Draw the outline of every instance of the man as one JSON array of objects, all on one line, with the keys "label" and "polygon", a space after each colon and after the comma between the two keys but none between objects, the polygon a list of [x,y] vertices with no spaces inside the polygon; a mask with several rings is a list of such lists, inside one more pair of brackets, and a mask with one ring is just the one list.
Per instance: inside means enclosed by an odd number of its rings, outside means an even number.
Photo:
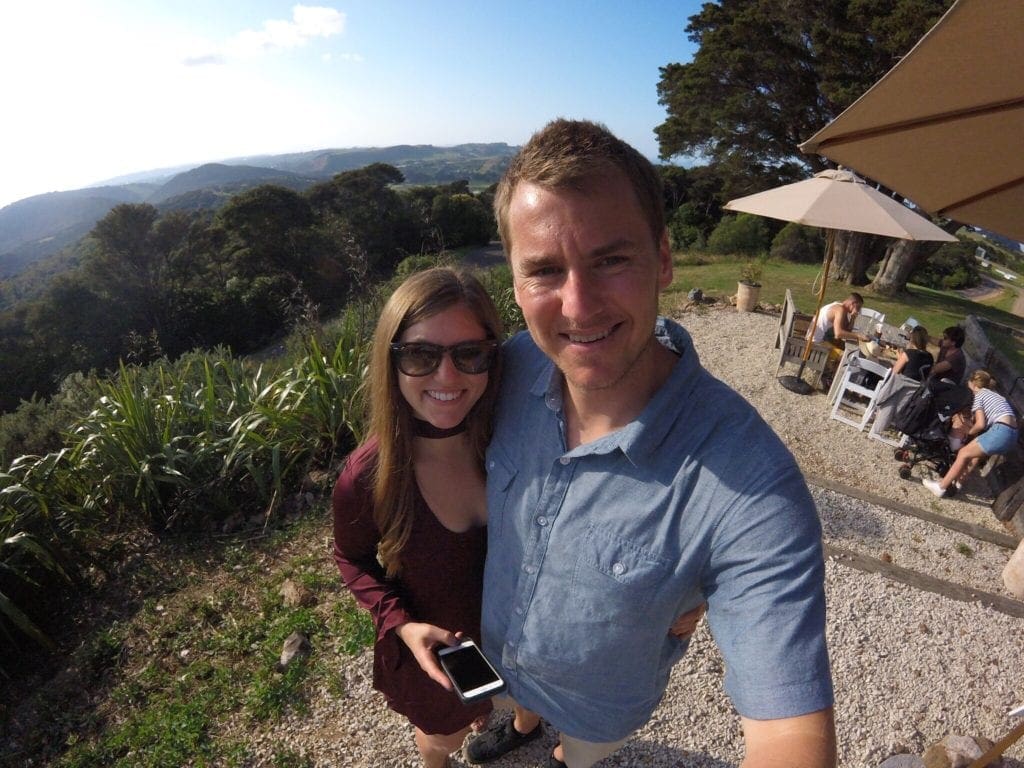
[{"label": "man", "polygon": [[962,327],[952,326],[945,329],[940,341],[937,361],[931,370],[929,377],[939,379],[950,379],[959,385],[962,381],[966,368],[966,359],[962,349],[966,336]]},{"label": "man", "polygon": [[837,345],[841,348],[846,340],[859,341],[868,341],[868,336],[853,330],[854,319],[864,305],[863,297],[858,292],[853,292],[841,302],[831,302],[820,309],[814,327],[813,342],[827,341]]},{"label": "man", "polygon": [[804,481],[790,454],[748,404],[702,369],[688,334],[675,323],[657,318],[658,295],[672,281],[672,260],[665,227],[660,178],[647,159],[602,127],[588,122],[557,120],[538,132],[514,159],[497,190],[494,208],[513,275],[515,296],[530,329],[505,345],[508,363],[487,462],[489,530],[482,629],[485,651],[507,681],[516,716],[486,732],[466,746],[471,762],[488,762],[541,735],[541,715],[561,732],[548,765],[584,768],[612,753],[649,718],[664,693],[672,665],[684,655],[688,644],[669,633],[674,618],[706,601],[710,625],[727,665],[725,686],[740,714],[747,748],[744,766],[834,766],[835,755],[832,692],[824,634],[823,563],[818,519]]}]

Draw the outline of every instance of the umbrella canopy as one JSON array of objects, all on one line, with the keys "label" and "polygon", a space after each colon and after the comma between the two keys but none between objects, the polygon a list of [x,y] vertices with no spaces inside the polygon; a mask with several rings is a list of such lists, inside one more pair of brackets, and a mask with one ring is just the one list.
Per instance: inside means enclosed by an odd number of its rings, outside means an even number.
[{"label": "umbrella canopy", "polygon": [[724,207],[728,210],[751,213],[828,229],[857,231],[903,239],[922,240],[955,241],[954,237],[910,209],[864,182],[851,172],[843,170],[824,170],[809,179],[729,201]]},{"label": "umbrella canopy", "polygon": [[[761,215],[827,229],[826,248],[822,277],[812,324],[816,323],[823,301],[830,267],[834,251],[835,231],[841,229],[915,240],[956,241],[954,237],[910,209],[865,183],[851,172],[843,170],[827,170],[815,174],[812,178],[727,202],[724,209]],[[813,342],[808,337],[799,371],[795,377],[783,377],[779,379],[788,389],[805,394],[811,389],[800,379]]]},{"label": "umbrella canopy", "polygon": [[929,212],[983,228],[1024,242],[1024,2],[1020,0],[959,0],[900,62],[835,120],[800,146],[803,152],[820,154],[883,184]]}]

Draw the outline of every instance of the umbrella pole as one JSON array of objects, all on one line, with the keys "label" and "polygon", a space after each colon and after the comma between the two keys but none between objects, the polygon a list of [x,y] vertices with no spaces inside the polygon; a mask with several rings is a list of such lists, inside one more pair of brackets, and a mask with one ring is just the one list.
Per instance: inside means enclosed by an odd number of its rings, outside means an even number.
[{"label": "umbrella pole", "polygon": [[783,376],[778,378],[779,383],[785,388],[798,394],[809,394],[813,391],[813,387],[801,378],[813,343],[813,330],[816,326],[823,302],[831,263],[834,255],[835,235],[835,229],[827,229],[826,234],[826,250],[823,271],[823,275],[817,298],[817,305],[811,321],[811,329],[806,341],[801,361],[795,376]]}]

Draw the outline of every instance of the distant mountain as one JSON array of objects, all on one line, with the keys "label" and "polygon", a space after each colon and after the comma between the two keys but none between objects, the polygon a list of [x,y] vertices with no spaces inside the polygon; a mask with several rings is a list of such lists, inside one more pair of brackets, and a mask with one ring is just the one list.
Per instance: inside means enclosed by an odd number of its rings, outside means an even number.
[{"label": "distant mountain", "polygon": [[146,201],[155,204],[197,190],[210,190],[229,189],[233,192],[238,192],[248,188],[270,183],[278,184],[299,190],[307,188],[321,179],[266,167],[209,163],[176,175],[153,192]]},{"label": "distant mountain", "polygon": [[0,209],[0,278],[8,277],[77,241],[117,204],[149,202],[162,210],[200,210],[217,208],[237,193],[262,184],[273,183],[301,191],[340,172],[352,170],[377,162],[390,163],[401,170],[408,184],[442,184],[464,179],[474,184],[490,184],[496,182],[517,148],[503,143],[479,143],[444,147],[428,145],[404,145],[376,148],[328,149],[297,153],[236,158],[192,167],[138,172],[109,181],[128,182],[39,195],[18,201]]}]

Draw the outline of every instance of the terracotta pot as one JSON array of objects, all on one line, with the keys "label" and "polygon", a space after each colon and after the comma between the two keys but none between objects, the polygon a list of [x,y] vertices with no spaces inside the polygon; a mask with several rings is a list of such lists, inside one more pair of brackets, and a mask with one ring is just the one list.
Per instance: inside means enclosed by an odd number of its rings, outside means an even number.
[{"label": "terracotta pot", "polygon": [[752,284],[741,282],[738,283],[736,302],[737,311],[750,312],[754,310],[758,302],[761,286]]}]

